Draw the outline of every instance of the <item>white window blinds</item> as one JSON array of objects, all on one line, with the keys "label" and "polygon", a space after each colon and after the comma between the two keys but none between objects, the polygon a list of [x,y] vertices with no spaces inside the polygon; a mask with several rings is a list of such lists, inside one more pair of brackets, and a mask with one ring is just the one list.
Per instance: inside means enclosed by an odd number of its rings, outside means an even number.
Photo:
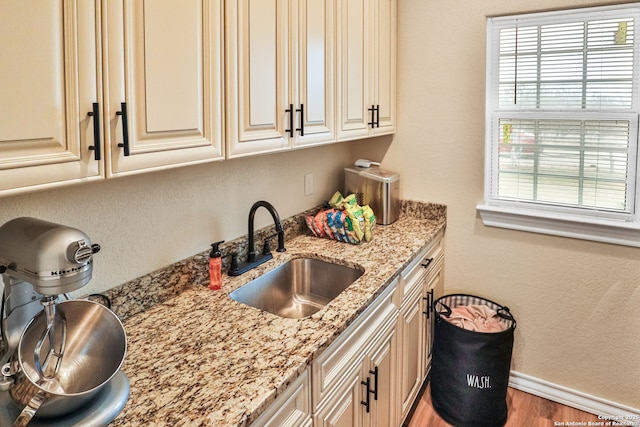
[{"label": "white window blinds", "polygon": [[489,19],[488,27],[487,110],[487,176],[486,203],[495,206],[507,206],[629,221],[634,219],[635,209],[638,114],[638,46],[636,31],[640,7],[597,8]]},{"label": "white window blinds", "polygon": [[634,19],[623,15],[618,18],[599,20],[588,20],[583,21],[520,27],[516,21],[515,27],[500,29],[499,36],[499,108],[540,109],[632,109],[634,50]]}]

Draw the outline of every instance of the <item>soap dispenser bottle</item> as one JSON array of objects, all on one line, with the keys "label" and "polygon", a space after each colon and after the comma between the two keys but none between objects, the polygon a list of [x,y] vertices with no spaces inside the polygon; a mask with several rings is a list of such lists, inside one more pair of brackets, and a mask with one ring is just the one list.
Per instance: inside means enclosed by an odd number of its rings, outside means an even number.
[{"label": "soap dispenser bottle", "polygon": [[209,264],[209,269],[210,281],[209,288],[212,290],[217,290],[221,289],[222,283],[222,256],[218,246],[225,241],[220,241],[212,244],[211,243],[212,249],[210,253]]}]

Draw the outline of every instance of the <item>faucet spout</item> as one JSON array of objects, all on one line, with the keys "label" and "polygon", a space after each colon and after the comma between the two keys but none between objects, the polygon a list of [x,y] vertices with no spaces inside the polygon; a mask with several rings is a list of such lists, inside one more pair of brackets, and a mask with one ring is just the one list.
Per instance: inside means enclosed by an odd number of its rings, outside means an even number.
[{"label": "faucet spout", "polygon": [[278,245],[277,252],[282,252],[286,251],[284,244],[284,229],[277,210],[269,202],[263,201],[257,201],[252,206],[249,213],[248,222],[248,262],[251,262],[255,260],[257,253],[255,249],[254,232],[254,222],[255,214],[258,208],[263,207],[267,209],[271,215],[273,219],[278,238]]},{"label": "faucet spout", "polygon": [[[271,251],[260,254],[256,251],[255,247],[254,224],[255,214],[259,207],[263,207],[269,211],[273,219],[278,240],[277,252],[282,252],[286,251],[284,243],[284,229],[278,213],[274,207],[269,202],[263,201],[258,201],[253,204],[250,210],[248,220],[248,234],[247,261],[242,263],[232,262],[232,266],[227,273],[231,276],[237,276],[244,273],[273,258]],[[265,244],[265,248],[268,249],[268,244]]]}]

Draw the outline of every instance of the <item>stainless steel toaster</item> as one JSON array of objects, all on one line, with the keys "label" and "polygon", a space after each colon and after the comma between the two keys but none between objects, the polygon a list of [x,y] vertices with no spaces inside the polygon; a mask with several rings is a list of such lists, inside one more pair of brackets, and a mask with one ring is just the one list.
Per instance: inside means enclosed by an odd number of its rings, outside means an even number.
[{"label": "stainless steel toaster", "polygon": [[384,170],[377,167],[363,168],[354,166],[345,168],[345,195],[355,194],[361,206],[368,205],[371,207],[376,217],[377,224],[386,225],[393,223],[398,219],[400,211],[399,193],[400,177],[398,173]]}]

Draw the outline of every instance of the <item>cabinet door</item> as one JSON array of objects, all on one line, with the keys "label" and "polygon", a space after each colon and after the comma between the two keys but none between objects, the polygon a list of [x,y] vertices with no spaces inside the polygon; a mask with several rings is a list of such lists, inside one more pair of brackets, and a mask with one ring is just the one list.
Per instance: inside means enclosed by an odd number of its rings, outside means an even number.
[{"label": "cabinet door", "polygon": [[372,107],[371,86],[371,70],[373,65],[370,48],[371,44],[370,26],[372,19],[372,0],[338,0],[337,5],[337,50],[336,54],[337,72],[336,82],[338,95],[336,104],[337,116],[337,140],[344,140],[367,137],[370,133],[371,112],[368,110]]},{"label": "cabinet door", "polygon": [[368,374],[370,378],[371,386],[375,392],[371,401],[371,407],[367,424],[371,426],[384,427],[398,425],[396,408],[397,398],[397,377],[396,373],[397,363],[396,359],[397,351],[397,322],[394,321],[392,328],[378,339],[377,343],[370,351],[369,362]]},{"label": "cabinet door", "polygon": [[314,425],[318,427],[358,427],[362,426],[364,408],[361,404],[365,386],[362,383],[363,379],[361,375],[361,370],[359,369],[349,376],[345,378],[341,385],[336,391],[322,406],[317,412],[314,417]]},{"label": "cabinet door", "polygon": [[51,0],[24,1],[18,0],[3,0],[0,4],[0,114],[0,195],[51,187],[69,183],[103,178],[101,163],[90,149],[101,142],[94,140],[94,118],[87,114],[93,110],[93,103],[100,103],[100,79],[98,62],[100,55],[95,2]]},{"label": "cabinet door", "polygon": [[439,262],[428,272],[426,280],[425,289],[423,296],[423,303],[422,307],[426,317],[425,326],[423,330],[423,341],[425,346],[424,353],[424,367],[423,378],[426,378],[430,370],[434,330],[434,314],[431,309],[433,301],[443,295],[444,281],[444,259],[440,258]]},{"label": "cabinet door", "polygon": [[294,134],[293,146],[305,146],[316,145],[335,141],[334,108],[335,93],[334,34],[334,0],[303,0],[292,3],[292,16],[298,17],[295,23],[296,37],[292,37],[292,52],[295,56],[291,59],[291,99],[296,110],[294,123],[297,130]]},{"label": "cabinet door", "polygon": [[105,34],[105,78],[108,117],[105,121],[111,155],[108,159],[108,175],[123,175],[151,169],[159,169],[223,158],[222,87],[222,0],[127,0],[103,2],[103,26]]},{"label": "cabinet door", "polygon": [[309,372],[308,370],[287,387],[283,394],[279,396],[259,418],[251,425],[263,427],[310,427],[312,423],[310,404],[310,384]]},{"label": "cabinet door", "polygon": [[295,129],[295,104],[290,115],[286,110],[290,110],[289,81],[289,41],[290,35],[289,2],[285,0],[264,0],[258,1],[242,0],[226,1],[226,51],[228,158],[283,150],[290,148],[289,129]]},{"label": "cabinet door", "polygon": [[377,124],[372,129],[372,133],[376,135],[395,132],[396,98],[396,0],[374,0],[375,6],[374,23],[372,27],[373,37],[373,83],[372,87],[374,103],[377,108],[376,116]]},{"label": "cabinet door", "polygon": [[[407,416],[418,393],[422,385],[424,369],[423,365],[425,344],[424,342],[425,316],[422,309],[421,299],[423,294],[421,285],[417,290],[407,297],[400,309],[399,321],[401,334],[400,339],[400,361],[399,365],[400,381],[400,395],[402,420]],[[422,276],[422,282],[424,282],[424,276]]]}]

